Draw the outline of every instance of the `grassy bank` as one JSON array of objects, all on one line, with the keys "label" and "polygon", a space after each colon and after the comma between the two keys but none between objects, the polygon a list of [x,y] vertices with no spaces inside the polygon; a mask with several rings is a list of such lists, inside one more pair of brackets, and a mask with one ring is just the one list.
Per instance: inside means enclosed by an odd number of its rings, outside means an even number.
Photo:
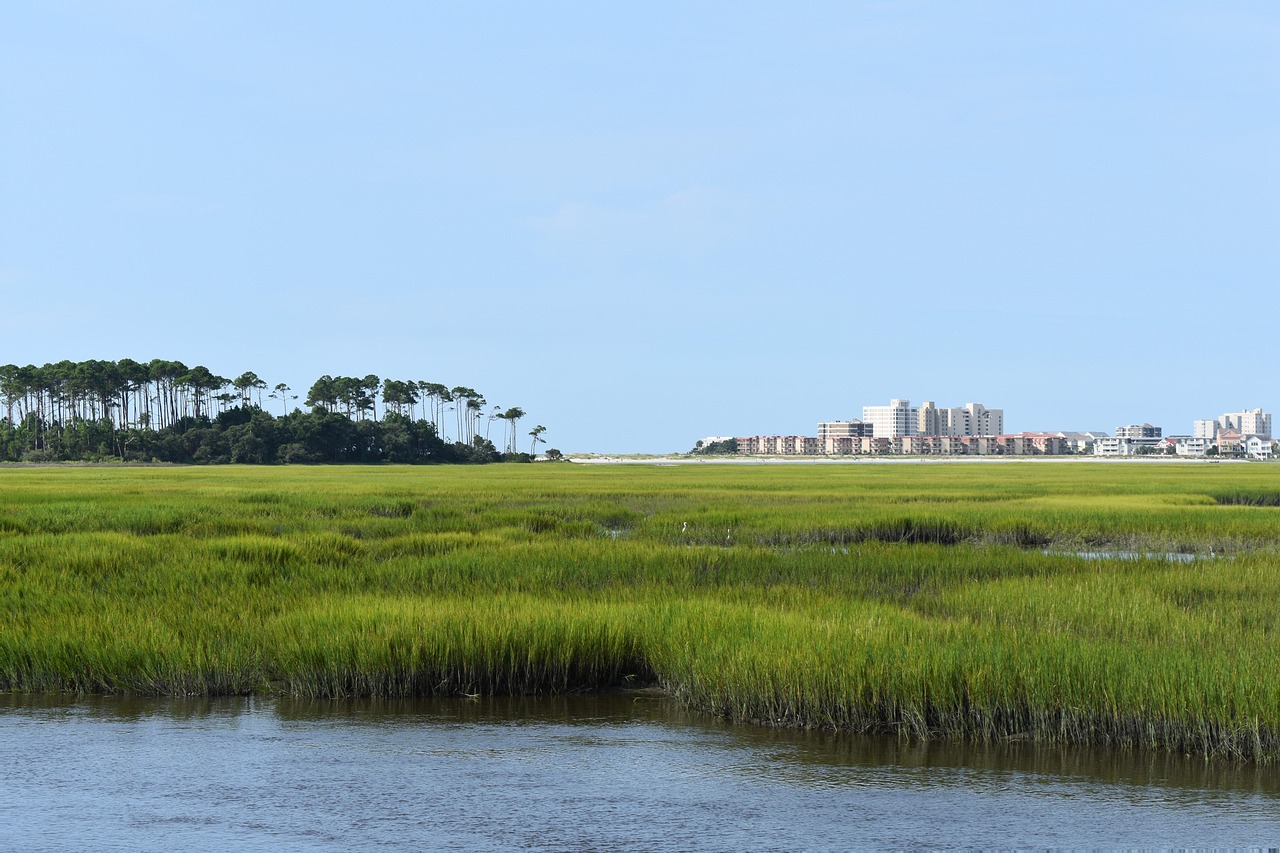
[{"label": "grassy bank", "polygon": [[[1280,593],[1280,471],[1269,466],[1006,466],[617,467],[38,469],[0,470],[0,689],[162,693],[286,692],[305,696],[552,692],[659,681],[688,704],[737,719],[980,740],[1010,738],[1155,746],[1185,753],[1268,760],[1280,757],[1280,650],[1274,604]],[[1076,552],[1152,555],[1133,559],[1088,559]]]}]

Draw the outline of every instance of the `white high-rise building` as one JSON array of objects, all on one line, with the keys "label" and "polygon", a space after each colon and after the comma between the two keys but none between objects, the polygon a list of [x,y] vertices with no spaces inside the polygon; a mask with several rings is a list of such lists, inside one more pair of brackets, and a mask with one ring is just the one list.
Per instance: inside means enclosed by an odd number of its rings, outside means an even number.
[{"label": "white high-rise building", "polygon": [[994,436],[1004,435],[1003,409],[988,409],[979,403],[967,403],[963,408],[952,411],[961,413],[958,417],[966,431],[962,432],[953,432],[954,435]]},{"label": "white high-rise building", "polygon": [[883,438],[917,435],[963,437],[968,436],[996,436],[1004,434],[1003,409],[988,409],[980,403],[968,403],[963,407],[939,408],[931,401],[925,401],[917,408],[910,406],[909,400],[892,400],[889,406],[871,406],[863,408],[863,420],[873,425],[875,438]]},{"label": "white high-rise building", "polygon": [[1217,419],[1220,430],[1234,430],[1243,435],[1256,435],[1262,438],[1271,438],[1271,415],[1263,412],[1259,407],[1254,410],[1223,414]]},{"label": "white high-rise building", "polygon": [[1195,419],[1193,422],[1193,437],[1203,439],[1215,439],[1218,429],[1218,421],[1214,419]]},{"label": "white high-rise building", "polygon": [[964,407],[946,408],[937,408],[931,401],[925,401],[919,408],[917,432],[922,435],[943,436],[990,436],[1003,434],[1003,409],[987,409],[980,403],[967,403]]},{"label": "white high-rise building", "polygon": [[863,421],[872,424],[875,438],[889,438],[918,434],[919,409],[911,407],[908,399],[892,399],[889,406],[868,406],[863,408]]}]

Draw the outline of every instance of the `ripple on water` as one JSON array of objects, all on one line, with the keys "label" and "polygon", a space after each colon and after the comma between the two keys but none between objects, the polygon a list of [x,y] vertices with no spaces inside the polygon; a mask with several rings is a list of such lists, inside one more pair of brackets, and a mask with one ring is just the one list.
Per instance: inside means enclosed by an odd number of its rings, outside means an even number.
[{"label": "ripple on water", "polygon": [[623,695],[542,699],[302,702],[253,699],[153,700],[7,697],[0,710],[0,847],[8,849],[168,849],[223,844],[284,850],[414,849],[817,850],[857,847],[1054,846],[1259,845],[1280,836],[1280,783],[1273,768],[1211,764],[1160,754],[1008,744],[993,748],[742,727],[683,710],[669,699]]}]

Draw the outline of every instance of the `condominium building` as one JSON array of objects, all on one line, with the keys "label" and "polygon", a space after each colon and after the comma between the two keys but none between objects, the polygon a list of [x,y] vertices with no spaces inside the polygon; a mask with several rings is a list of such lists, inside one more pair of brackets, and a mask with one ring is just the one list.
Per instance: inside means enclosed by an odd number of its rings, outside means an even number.
[{"label": "condominium building", "polygon": [[[1206,456],[1209,448],[1214,445],[1212,436],[1208,437],[1202,436],[1179,437],[1174,445],[1175,453],[1180,456],[1197,457],[1202,457]],[[1212,420],[1208,422],[1217,424]]]},{"label": "condominium building", "polygon": [[1065,447],[1075,452],[1082,453],[1092,452],[1095,442],[1100,438],[1109,437],[1108,433],[1101,431],[1073,431],[1055,433],[1063,439]]},{"label": "condominium building", "polygon": [[741,436],[735,438],[738,455],[821,455],[846,456],[883,455],[952,456],[972,455],[987,456],[1025,456],[1062,454],[1068,450],[1067,442],[1059,435],[1047,433],[1023,433],[1012,435],[984,436],[942,436],[916,435],[888,437],[860,436],[829,436],[825,439],[797,436]]},{"label": "condominium building", "polygon": [[1003,434],[1003,409],[988,409],[980,403],[967,403],[964,407],[942,408],[927,400],[918,407],[912,407],[909,400],[895,400],[888,406],[869,406],[863,408],[863,420],[873,425],[873,436],[892,438],[902,436],[991,436]]},{"label": "condominium building", "polygon": [[946,408],[939,408],[931,401],[926,401],[920,405],[917,421],[917,433],[921,435],[944,436],[1003,435],[1003,410],[985,408],[981,403],[967,403],[964,407]]},{"label": "condominium building", "polygon": [[853,438],[873,435],[873,425],[855,419],[851,421],[818,422],[818,439],[822,441],[838,438]]},{"label": "condominium building", "polygon": [[1161,439],[1158,435],[1154,436],[1126,436],[1118,435],[1114,437],[1103,437],[1096,440],[1093,447],[1094,456],[1125,456],[1136,455],[1140,452],[1147,453],[1157,452]]},{"label": "condominium building", "polygon": [[1004,434],[1003,409],[988,409],[979,403],[966,403],[964,407],[952,410],[952,435],[969,436],[996,436]]},{"label": "condominium building", "polygon": [[1193,421],[1193,430],[1192,437],[1200,439],[1207,439],[1211,440],[1216,437],[1218,430],[1218,421],[1215,419],[1197,419]]},{"label": "condominium building", "polygon": [[1263,412],[1259,407],[1254,410],[1223,414],[1216,420],[1220,430],[1233,430],[1244,435],[1255,435],[1265,438],[1271,438],[1271,415]]},{"label": "condominium building", "polygon": [[949,409],[940,409],[931,401],[924,401],[918,409],[916,434],[924,436],[949,436],[956,435],[951,430],[951,413],[955,410]]},{"label": "condominium building", "polygon": [[905,399],[893,399],[888,406],[868,406],[863,408],[863,421],[872,424],[873,436],[877,438],[889,438],[918,434],[919,409],[910,406],[910,401]]},{"label": "condominium building", "polygon": [[741,436],[735,437],[737,455],[818,455],[824,452],[823,443],[814,437],[796,436]]},{"label": "condominium building", "polygon": [[1115,433],[1115,438],[1120,439],[1139,439],[1160,438],[1162,435],[1162,428],[1154,426],[1148,423],[1138,425],[1129,425],[1117,427]]}]

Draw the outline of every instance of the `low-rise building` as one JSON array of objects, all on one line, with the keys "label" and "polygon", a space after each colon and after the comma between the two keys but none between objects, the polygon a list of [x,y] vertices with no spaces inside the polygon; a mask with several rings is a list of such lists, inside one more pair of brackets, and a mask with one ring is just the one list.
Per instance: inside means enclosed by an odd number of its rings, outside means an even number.
[{"label": "low-rise building", "polygon": [[1273,452],[1273,446],[1270,438],[1258,435],[1249,435],[1244,437],[1242,443],[1243,455],[1247,458],[1265,460],[1272,458]]},{"label": "low-rise building", "polygon": [[1009,440],[1003,443],[1012,449],[1013,455],[1061,455],[1067,451],[1067,446],[1062,437],[1056,434],[1048,433],[1025,432],[1000,438]]},{"label": "low-rise building", "polygon": [[1101,456],[1128,456],[1159,452],[1160,437],[1156,436],[1142,437],[1123,437],[1118,435],[1112,437],[1098,438],[1094,444],[1094,455]]},{"label": "low-rise building", "polygon": [[1220,429],[1215,440],[1215,445],[1217,449],[1217,455],[1221,457],[1230,458],[1243,456],[1244,451],[1243,442],[1243,436],[1238,431],[1231,429]]},{"label": "low-rise building", "polygon": [[1103,431],[1081,431],[1057,432],[1056,435],[1063,439],[1064,450],[1068,452],[1083,453],[1092,453],[1095,440],[1101,437],[1106,437],[1110,435]]},{"label": "low-rise building", "polygon": [[873,425],[859,420],[855,419],[848,421],[839,421],[819,422],[817,438],[821,441],[831,438],[848,438],[868,436],[874,435]]},{"label": "low-rise building", "polygon": [[798,436],[743,436],[735,437],[738,455],[820,455],[823,451],[823,444],[816,437]]},{"label": "low-rise building", "polygon": [[1174,448],[1177,455],[1188,457],[1202,457],[1206,456],[1209,448],[1213,446],[1213,439],[1200,436],[1180,436],[1175,439]]},{"label": "low-rise building", "polygon": [[1005,451],[995,436],[965,436],[960,438],[967,455],[987,456],[992,455],[1002,455]]}]

